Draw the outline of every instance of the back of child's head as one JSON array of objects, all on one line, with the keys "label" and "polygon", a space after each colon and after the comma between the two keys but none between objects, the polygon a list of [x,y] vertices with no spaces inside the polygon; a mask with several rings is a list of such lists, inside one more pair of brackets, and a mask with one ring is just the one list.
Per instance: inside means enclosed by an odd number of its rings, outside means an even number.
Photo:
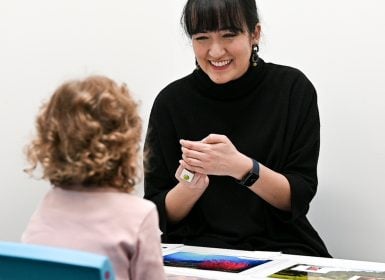
[{"label": "back of child's head", "polygon": [[125,85],[120,86],[110,79],[102,76],[92,76],[82,80],[67,81],[56,90],[49,101],[42,106],[36,120],[37,136],[27,147],[26,154],[31,166],[27,171],[31,175],[39,164],[42,168],[42,178],[49,180],[52,184],[63,188],[79,185],[85,187],[113,187],[130,192],[139,179],[139,157],[141,133],[141,119],[138,113],[138,106]]}]

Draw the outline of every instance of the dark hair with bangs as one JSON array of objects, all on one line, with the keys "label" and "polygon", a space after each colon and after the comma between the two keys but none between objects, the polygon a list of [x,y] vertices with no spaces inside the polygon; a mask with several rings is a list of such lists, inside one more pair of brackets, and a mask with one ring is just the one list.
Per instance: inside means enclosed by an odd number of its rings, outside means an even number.
[{"label": "dark hair with bangs", "polygon": [[259,23],[259,18],[255,0],[188,0],[184,8],[181,19],[181,23],[186,33],[190,38],[195,34],[205,32],[224,30],[230,30],[236,32],[244,32],[244,26],[246,26],[249,33],[253,33],[257,24]]}]

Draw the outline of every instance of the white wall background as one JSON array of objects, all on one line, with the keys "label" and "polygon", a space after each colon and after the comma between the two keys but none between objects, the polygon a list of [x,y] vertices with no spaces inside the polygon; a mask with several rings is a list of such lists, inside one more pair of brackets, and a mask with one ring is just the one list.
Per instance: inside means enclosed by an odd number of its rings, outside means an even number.
[{"label": "white wall background", "polygon": [[[311,206],[309,218],[325,241],[334,257],[385,262],[385,225],[384,210],[385,184],[383,177],[385,166],[385,18],[383,14],[385,3],[381,0],[328,0],[320,1],[298,0],[257,0],[260,10],[263,32],[260,55],[267,61],[294,66],[300,69],[311,79],[318,91],[322,127],[319,169],[319,191]],[[116,0],[68,0],[64,1],[46,0],[15,0],[0,2],[0,125],[1,129],[0,162],[1,181],[0,204],[0,239],[17,241],[39,200],[49,187],[48,183],[31,179],[22,172],[25,165],[22,149],[33,132],[35,116],[42,100],[48,98],[54,89],[65,80],[95,74],[105,74],[120,82],[126,82],[141,102],[141,112],[146,125],[153,98],[166,84],[192,71],[194,60],[190,44],[179,25],[179,19],[184,0],[150,1]]]}]

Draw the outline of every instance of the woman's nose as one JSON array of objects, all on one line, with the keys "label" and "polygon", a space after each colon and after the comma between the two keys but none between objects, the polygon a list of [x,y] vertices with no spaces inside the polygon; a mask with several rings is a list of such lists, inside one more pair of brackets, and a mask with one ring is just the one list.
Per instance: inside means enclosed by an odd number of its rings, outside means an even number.
[{"label": "woman's nose", "polygon": [[225,48],[219,43],[215,42],[211,44],[209,51],[209,55],[214,58],[219,58],[225,54]]}]

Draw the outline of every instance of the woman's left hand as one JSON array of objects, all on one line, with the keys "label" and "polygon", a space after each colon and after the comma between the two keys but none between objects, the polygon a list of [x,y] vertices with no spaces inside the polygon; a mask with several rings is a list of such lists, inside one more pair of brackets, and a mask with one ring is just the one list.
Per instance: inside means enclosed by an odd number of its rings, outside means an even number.
[{"label": "woman's left hand", "polygon": [[209,175],[231,176],[237,179],[241,179],[252,167],[252,160],[238,151],[231,141],[225,135],[211,134],[207,136],[207,137],[200,141],[179,140],[182,147],[182,157],[184,165],[190,170],[196,172]]},{"label": "woman's left hand", "polygon": [[[252,159],[239,152],[229,139],[224,135],[211,134],[200,141],[193,141],[181,140],[182,150],[182,165],[191,171],[209,175],[231,176],[239,180],[243,178],[252,168]],[[254,185],[250,189],[267,202],[277,208],[286,211],[291,211],[291,192],[290,185],[286,177],[281,174],[270,169],[260,164],[260,177]]]}]

